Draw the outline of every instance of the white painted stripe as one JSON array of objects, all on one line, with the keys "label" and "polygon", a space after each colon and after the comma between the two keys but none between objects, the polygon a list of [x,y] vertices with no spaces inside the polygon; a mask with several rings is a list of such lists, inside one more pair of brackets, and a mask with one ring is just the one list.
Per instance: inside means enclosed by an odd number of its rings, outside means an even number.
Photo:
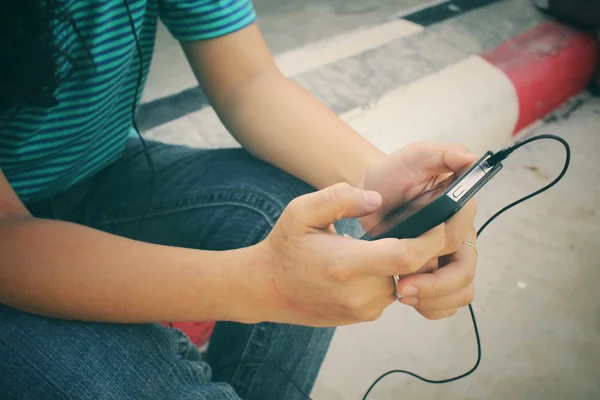
[{"label": "white painted stripe", "polygon": [[342,116],[354,129],[385,152],[390,152],[407,144],[418,140],[464,142],[473,151],[479,153],[502,146],[509,141],[519,115],[518,97],[514,87],[509,79],[498,69],[478,56],[471,56],[438,72],[395,90],[367,108],[357,109],[347,113]]},{"label": "white painted stripe", "polygon": [[406,16],[417,12],[426,9],[437,6],[444,3],[449,3],[449,0],[434,0],[409,9],[397,14],[396,15],[397,18],[402,18]]},{"label": "white painted stripe", "polygon": [[297,49],[286,52],[279,56],[275,57],[276,62],[284,74],[291,77],[364,52],[370,49],[379,47],[394,40],[420,32],[424,30],[423,26],[401,19],[398,19],[373,27],[359,29],[329,38],[323,41],[312,43]]},{"label": "white painted stripe", "polygon": [[[500,148],[509,142],[518,118],[519,111],[517,94],[510,80],[498,69],[478,56],[471,56],[438,72],[396,89],[369,106],[355,109],[340,117],[364,137],[385,152],[391,152],[409,143],[421,140],[464,143],[474,152],[479,153]],[[210,107],[191,114],[148,131],[149,137],[173,143],[181,143],[193,146],[207,147],[200,137],[200,132],[209,137],[209,147],[236,144]]]},{"label": "white painted stripe", "polygon": [[522,129],[513,136],[513,140],[521,140],[527,137],[534,135],[539,129],[545,125],[545,121],[542,119],[540,119],[535,121],[528,126]]},{"label": "white painted stripe", "polygon": [[[397,19],[371,27],[365,27],[350,31],[288,51],[274,57],[283,74],[290,77],[309,71],[381,46],[392,41],[423,31],[423,26],[401,19]],[[168,49],[170,57],[178,62],[171,63],[169,68],[177,68],[176,73],[171,75],[165,84],[158,71],[160,69],[151,68],[149,79],[143,94],[142,103],[147,103],[157,99],[196,87],[198,83],[185,60],[182,50],[177,46],[172,44],[160,46]],[[166,31],[160,35],[161,40],[170,43],[175,39],[164,39],[168,34],[163,26],[159,23],[159,31]]]}]

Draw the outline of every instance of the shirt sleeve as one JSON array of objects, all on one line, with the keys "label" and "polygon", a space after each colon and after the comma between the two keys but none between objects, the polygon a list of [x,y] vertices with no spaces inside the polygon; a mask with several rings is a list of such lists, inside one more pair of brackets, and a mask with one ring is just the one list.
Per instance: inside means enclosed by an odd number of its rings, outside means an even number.
[{"label": "shirt sleeve", "polygon": [[255,22],[256,14],[251,0],[159,0],[159,14],[162,21],[173,36],[180,41],[195,41],[213,38],[225,35],[241,29]]}]

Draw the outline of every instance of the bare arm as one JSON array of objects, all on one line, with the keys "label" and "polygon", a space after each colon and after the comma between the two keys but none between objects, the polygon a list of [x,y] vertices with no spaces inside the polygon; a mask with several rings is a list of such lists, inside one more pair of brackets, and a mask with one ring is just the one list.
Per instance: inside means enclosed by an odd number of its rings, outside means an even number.
[{"label": "bare arm", "polygon": [[339,182],[347,182],[355,186],[362,185],[367,167],[384,154],[354,131],[313,96],[280,72],[256,25],[252,25],[233,34],[206,41],[182,43],[183,48],[198,79],[222,121],[242,146],[255,155],[291,173],[319,189]]},{"label": "bare arm", "polygon": [[254,270],[248,264],[252,262],[252,248],[223,252],[200,251],[148,244],[126,239],[70,223],[33,218],[20,201],[0,170],[0,303],[33,313],[59,318],[108,322],[140,322],[222,320],[244,321],[251,316],[251,311],[244,309],[244,305],[252,304],[252,294],[247,291],[251,285],[242,285],[243,281],[251,282],[252,276],[245,276],[244,271]]}]

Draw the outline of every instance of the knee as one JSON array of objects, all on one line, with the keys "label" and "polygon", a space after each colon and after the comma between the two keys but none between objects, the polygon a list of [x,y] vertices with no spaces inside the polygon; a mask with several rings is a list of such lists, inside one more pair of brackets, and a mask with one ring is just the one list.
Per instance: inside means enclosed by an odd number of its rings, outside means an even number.
[{"label": "knee", "polygon": [[135,325],[100,324],[54,320],[27,314],[0,305],[0,318],[2,325],[0,332],[0,357],[7,362],[0,363],[0,393],[14,394],[19,398],[61,398],[74,397],[80,399],[115,398],[125,399],[156,398],[180,398],[182,392],[201,394],[210,386],[210,370],[195,347],[189,341],[185,341],[177,331],[151,324]]}]

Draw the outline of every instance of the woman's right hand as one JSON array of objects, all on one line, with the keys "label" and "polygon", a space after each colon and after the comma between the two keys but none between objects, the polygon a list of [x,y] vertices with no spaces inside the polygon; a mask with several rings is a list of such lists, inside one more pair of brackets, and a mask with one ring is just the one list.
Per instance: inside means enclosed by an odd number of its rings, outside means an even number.
[{"label": "woman's right hand", "polygon": [[[359,218],[373,213],[380,207],[382,200],[378,193],[360,190],[347,184],[338,184],[323,190],[299,197],[290,203],[267,238],[256,247],[257,263],[262,284],[260,289],[262,298],[267,300],[257,310],[257,320],[316,326],[336,326],[378,319],[385,308],[396,300],[392,275],[407,275],[417,271],[430,260],[439,256],[445,247],[446,239],[443,226],[438,227],[415,239],[385,239],[370,242],[337,235],[332,223],[344,218]],[[410,296],[417,293],[399,293]]]}]

